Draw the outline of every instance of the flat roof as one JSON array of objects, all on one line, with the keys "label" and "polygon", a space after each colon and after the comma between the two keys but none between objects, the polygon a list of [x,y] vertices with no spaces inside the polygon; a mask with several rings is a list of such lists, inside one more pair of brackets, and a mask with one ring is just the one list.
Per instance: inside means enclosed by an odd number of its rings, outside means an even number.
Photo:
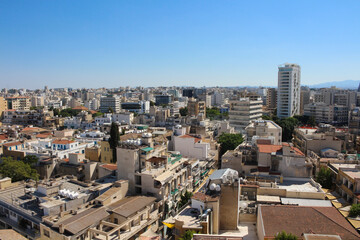
[{"label": "flat roof", "polygon": [[200,219],[198,218],[199,214],[200,214],[198,210],[189,206],[188,206],[176,216],[173,218],[178,221],[182,221],[184,223],[183,228],[192,228],[196,229],[201,228],[203,227],[200,225]]},{"label": "flat roof", "polygon": [[304,181],[288,180],[284,180],[283,183],[279,183],[278,186],[281,189],[286,189],[287,191],[304,192],[319,192],[319,190],[315,187],[308,181]]},{"label": "flat roof", "polygon": [[310,199],[291,198],[281,198],[281,203],[284,205],[291,205],[306,206],[325,207],[331,207],[332,205],[330,200],[326,200]]}]

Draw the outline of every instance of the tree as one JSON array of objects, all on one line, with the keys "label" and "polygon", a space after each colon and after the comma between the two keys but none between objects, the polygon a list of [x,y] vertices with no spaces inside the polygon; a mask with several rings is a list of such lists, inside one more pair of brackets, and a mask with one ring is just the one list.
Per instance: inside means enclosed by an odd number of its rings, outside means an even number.
[{"label": "tree", "polygon": [[191,198],[193,194],[190,192],[189,193],[186,189],[186,191],[182,196],[181,194],[181,198],[179,206],[180,208],[188,203]]},{"label": "tree", "polygon": [[181,116],[187,116],[188,114],[188,108],[186,107],[182,108],[180,108],[179,111]]},{"label": "tree", "polygon": [[30,165],[22,161],[20,161],[14,160],[10,157],[6,158],[3,158],[3,162],[0,165],[0,174],[4,177],[9,177],[11,178],[13,182],[30,179],[38,180],[39,176],[39,175],[36,170],[31,168]]},{"label": "tree", "polygon": [[110,147],[113,151],[113,163],[116,163],[117,159],[116,158],[116,148],[120,139],[120,135],[118,125],[116,123],[112,122],[110,132],[110,136],[109,141]]},{"label": "tree", "polygon": [[193,235],[197,233],[196,231],[192,230],[186,230],[182,237],[179,238],[179,240],[191,240],[193,239]]},{"label": "tree", "polygon": [[297,237],[294,235],[290,233],[287,233],[284,231],[281,232],[275,235],[275,240],[297,240]]},{"label": "tree", "polygon": [[299,122],[300,125],[302,125],[315,126],[316,124],[315,118],[313,116],[297,115],[293,117],[296,118]]},{"label": "tree", "polygon": [[25,163],[30,165],[31,166],[35,166],[37,163],[39,159],[37,156],[33,155],[27,155],[27,157],[26,155],[22,161]]},{"label": "tree", "polygon": [[242,134],[236,134],[224,133],[222,134],[221,134],[218,140],[219,143],[221,148],[220,153],[221,157],[226,151],[230,150],[234,150],[237,146],[243,142],[243,138]]},{"label": "tree", "polygon": [[99,117],[104,115],[105,114],[101,112],[97,112],[93,114],[92,115],[93,118]]},{"label": "tree", "polygon": [[114,112],[113,108],[109,107],[108,110],[109,113],[114,113]]},{"label": "tree", "polygon": [[298,120],[296,118],[291,117],[287,118],[281,119],[275,122],[278,124],[281,128],[282,126],[282,141],[285,142],[289,142],[291,141],[293,136],[293,132],[295,128],[298,124]]},{"label": "tree", "polygon": [[360,204],[353,204],[350,209],[349,216],[352,217],[356,217],[360,215]]},{"label": "tree", "polygon": [[329,189],[331,189],[333,184],[332,181],[332,174],[330,169],[326,167],[321,167],[319,171],[316,176],[316,181],[323,187]]}]

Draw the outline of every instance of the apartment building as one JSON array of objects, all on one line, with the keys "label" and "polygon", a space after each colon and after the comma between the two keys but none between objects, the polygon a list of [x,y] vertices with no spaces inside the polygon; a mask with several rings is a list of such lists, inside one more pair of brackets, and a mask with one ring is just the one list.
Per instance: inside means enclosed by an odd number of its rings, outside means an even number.
[{"label": "apartment building", "polygon": [[292,116],[300,114],[300,99],[301,77],[301,69],[299,65],[295,64],[286,63],[279,66],[278,77],[278,82],[277,105],[277,116],[280,118],[292,117]]},{"label": "apartment building", "polygon": [[109,113],[111,109],[113,112],[114,113],[119,113],[121,109],[121,103],[120,99],[118,96],[108,95],[110,96],[101,97],[100,100],[100,106],[99,108],[100,112],[105,113]]},{"label": "apartment building", "polygon": [[6,98],[7,104],[7,109],[16,110],[30,110],[31,104],[30,98],[28,97],[8,97]]},{"label": "apartment building", "polygon": [[261,140],[270,140],[271,144],[277,145],[281,145],[282,143],[282,128],[274,122],[269,120],[258,120],[251,122],[245,129],[245,130],[247,134],[247,141],[255,143],[256,141]]},{"label": "apartment building", "polygon": [[266,98],[266,105],[267,109],[275,109],[277,106],[277,90],[274,88],[269,88],[267,89]]},{"label": "apartment building", "polygon": [[238,100],[231,100],[230,103],[229,116],[229,120],[230,126],[234,127],[236,131],[244,131],[251,121],[260,120],[262,115],[262,102],[261,98],[256,98],[256,100],[252,100],[249,98],[241,98]]},{"label": "apartment building", "polygon": [[190,98],[188,101],[188,106],[187,104],[188,111],[188,115],[191,116],[199,116],[197,115],[202,114],[205,118],[206,114],[206,105],[205,101],[200,101],[194,98]]},{"label": "apartment building", "polygon": [[2,97],[0,97],[0,119],[2,119],[3,115],[3,113],[6,109],[7,111],[7,104],[6,100]]}]

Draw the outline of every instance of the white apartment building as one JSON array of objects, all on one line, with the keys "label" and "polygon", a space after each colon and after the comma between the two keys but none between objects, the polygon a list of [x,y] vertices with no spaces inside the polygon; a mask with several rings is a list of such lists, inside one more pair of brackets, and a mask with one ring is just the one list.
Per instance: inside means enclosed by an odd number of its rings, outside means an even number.
[{"label": "white apartment building", "polygon": [[238,100],[234,100],[230,101],[229,116],[229,120],[230,126],[234,127],[236,131],[244,131],[244,130],[248,125],[251,121],[260,120],[262,115],[262,100],[263,99],[259,98],[255,100],[251,100],[248,98],[241,98]]},{"label": "white apartment building", "polygon": [[280,118],[292,117],[292,116],[300,114],[300,90],[301,86],[300,82],[301,78],[301,69],[299,65],[295,64],[286,63],[279,66],[278,76],[277,111],[277,116]]},{"label": "white apartment building", "polygon": [[203,142],[201,138],[198,138],[190,135],[174,136],[176,135],[173,136],[174,140],[174,150],[184,156],[184,157],[193,158],[204,160],[209,157],[210,147],[210,143],[204,142]]}]

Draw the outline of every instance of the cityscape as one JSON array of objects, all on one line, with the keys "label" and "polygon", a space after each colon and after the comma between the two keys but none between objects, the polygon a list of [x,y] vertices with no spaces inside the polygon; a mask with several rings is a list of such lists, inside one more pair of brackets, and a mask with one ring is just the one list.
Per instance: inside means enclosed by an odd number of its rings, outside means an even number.
[{"label": "cityscape", "polygon": [[[255,58],[259,58],[259,64],[254,67],[252,57],[244,68],[228,72],[211,64],[218,62],[219,66],[224,66],[220,55],[210,60],[192,47],[193,33],[205,38],[210,37],[208,25],[197,19],[216,13],[209,24],[219,32],[235,24],[230,16],[242,10],[246,18],[253,15],[244,10],[252,4],[209,1],[209,6],[185,1],[181,3],[123,1],[85,4],[81,1],[71,4],[66,1],[62,3],[34,1],[35,7],[23,1],[5,1],[0,4],[0,32],[4,38],[0,43],[0,89],[0,240],[65,240],[344,240],[360,240],[360,81],[343,79],[356,79],[356,67],[349,63],[352,72],[319,65],[313,66],[311,49],[307,53],[310,59],[301,61],[302,50],[297,49],[266,64],[253,48]],[[122,35],[119,48],[109,51],[105,43],[93,47],[105,51],[92,60],[82,50],[92,51],[85,40],[113,44],[117,41],[118,33],[108,36],[105,30],[118,24]],[[142,56],[127,59],[132,65],[110,65],[114,52],[123,51],[122,60],[127,57],[126,46],[139,55],[146,40],[152,42]],[[26,64],[20,64],[45,40],[59,44],[57,49],[40,51]],[[154,49],[157,33],[171,42],[186,42],[176,51],[169,45]],[[66,49],[67,37],[72,37],[78,51]],[[186,64],[173,67],[191,52],[194,56]],[[207,47],[222,38],[201,42],[196,48]],[[267,12],[265,4],[260,10],[272,21],[278,19]],[[187,35],[175,40],[176,32],[185,33],[184,27],[189,28]],[[58,25],[59,29],[45,28],[47,21]],[[62,51],[70,56],[66,59],[56,59]],[[109,74],[95,80],[91,75],[98,76],[109,70]],[[230,42],[237,34],[222,36]],[[94,34],[95,40],[88,35],[80,36],[83,31]],[[156,65],[161,63],[162,74],[158,75]],[[76,26],[71,34],[59,34]],[[171,25],[184,26],[173,32]],[[167,59],[168,51],[178,60]],[[43,73],[39,73],[36,64],[41,64]],[[330,4],[332,8],[323,11],[336,11],[336,6]],[[77,64],[79,59],[84,62],[83,69]],[[118,19],[127,18],[130,26]],[[290,17],[289,26],[298,20]],[[200,74],[206,64],[208,73]],[[289,6],[280,6],[279,13]],[[323,74],[322,81],[314,80]],[[188,76],[190,72],[200,80]],[[1,20],[14,20],[6,24]],[[216,25],[213,21],[229,25]],[[253,33],[246,27],[246,34]],[[35,38],[24,38],[28,34]],[[235,52],[241,48],[233,47]]]}]

